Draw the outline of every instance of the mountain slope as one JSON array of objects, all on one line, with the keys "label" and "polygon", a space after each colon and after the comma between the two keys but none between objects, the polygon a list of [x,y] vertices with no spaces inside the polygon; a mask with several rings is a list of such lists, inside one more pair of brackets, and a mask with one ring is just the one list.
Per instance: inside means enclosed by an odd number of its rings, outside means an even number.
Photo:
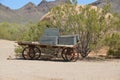
[{"label": "mountain slope", "polygon": [[29,22],[30,21],[35,22],[39,20],[39,16],[40,17],[44,15],[42,13],[38,11],[37,6],[30,2],[23,7],[18,10],[16,10],[16,13],[20,15],[21,15],[24,20],[25,23],[26,21]]},{"label": "mountain slope", "polygon": [[107,0],[109,1],[103,0],[97,0],[97,1],[91,4],[92,5],[100,7],[102,7],[108,3],[112,4],[111,5],[111,10],[112,12],[120,14],[120,5],[119,7],[120,3],[120,0]]},{"label": "mountain slope", "polygon": [[[0,5],[0,22],[4,21],[7,22],[14,22],[12,21],[16,22],[18,21],[16,20],[21,20],[20,17],[20,15],[19,15],[14,11],[7,7],[1,4]],[[15,21],[14,20],[15,18]]]},{"label": "mountain slope", "polygon": [[67,0],[58,0],[47,2],[49,1],[43,0],[37,5],[37,6],[30,2],[21,8],[17,10],[13,10],[1,4],[0,5],[0,22],[4,22],[17,23],[28,23],[30,21],[35,22],[39,21],[39,20],[42,16],[48,12],[49,12],[50,9],[56,6],[61,4],[66,3],[69,1]]}]

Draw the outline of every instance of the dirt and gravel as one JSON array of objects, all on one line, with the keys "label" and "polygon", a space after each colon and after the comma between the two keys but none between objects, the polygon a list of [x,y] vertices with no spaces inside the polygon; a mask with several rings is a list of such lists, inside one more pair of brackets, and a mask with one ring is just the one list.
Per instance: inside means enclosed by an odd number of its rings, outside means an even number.
[{"label": "dirt and gravel", "polygon": [[[14,54],[14,50],[16,43],[14,41],[0,40],[0,80],[120,80],[120,60],[104,60],[99,61],[91,60],[93,61],[86,60],[82,60],[75,62],[70,62],[56,61],[52,61],[34,60],[23,60],[15,59]],[[8,58],[13,58],[10,60],[8,60]]]}]

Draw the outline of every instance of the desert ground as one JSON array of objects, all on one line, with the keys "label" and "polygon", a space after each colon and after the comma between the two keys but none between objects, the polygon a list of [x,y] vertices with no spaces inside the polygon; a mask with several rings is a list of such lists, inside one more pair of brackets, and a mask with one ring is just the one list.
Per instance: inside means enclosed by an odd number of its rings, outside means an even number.
[{"label": "desert ground", "polygon": [[[110,59],[112,60],[102,60],[98,61],[92,60],[80,60],[76,62],[69,62],[57,61],[53,61],[35,60],[23,60],[15,59],[14,53],[15,55],[14,49],[16,44],[15,41],[1,40],[0,41],[0,80],[120,80],[120,60]],[[8,58],[13,58],[10,60],[8,60]]]}]

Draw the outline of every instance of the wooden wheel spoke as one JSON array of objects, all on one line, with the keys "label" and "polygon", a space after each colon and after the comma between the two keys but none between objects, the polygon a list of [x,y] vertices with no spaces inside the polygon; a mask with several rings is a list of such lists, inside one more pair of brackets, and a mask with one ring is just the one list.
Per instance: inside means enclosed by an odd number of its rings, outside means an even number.
[{"label": "wooden wheel spoke", "polygon": [[35,56],[35,53],[34,48],[29,48],[29,55],[32,60]]},{"label": "wooden wheel spoke", "polygon": [[62,57],[66,62],[67,60],[65,56],[66,52],[67,54],[67,50],[68,49],[64,48],[61,54]]},{"label": "wooden wheel spoke", "polygon": [[34,60],[35,59],[39,59],[41,55],[41,50],[37,47],[34,48],[35,54]]}]

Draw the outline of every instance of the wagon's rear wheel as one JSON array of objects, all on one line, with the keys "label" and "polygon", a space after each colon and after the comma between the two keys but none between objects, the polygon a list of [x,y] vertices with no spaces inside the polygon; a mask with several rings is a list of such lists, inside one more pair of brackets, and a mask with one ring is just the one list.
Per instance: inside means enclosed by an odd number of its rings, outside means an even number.
[{"label": "wagon's rear wheel", "polygon": [[31,47],[25,47],[22,52],[22,55],[24,59],[29,60],[29,59],[33,59],[35,55],[34,49]]},{"label": "wagon's rear wheel", "polygon": [[79,52],[78,54],[75,49],[71,48],[65,48],[64,50],[63,48],[62,55],[63,59],[66,61],[74,61],[78,60],[79,56]]},{"label": "wagon's rear wheel", "polygon": [[79,53],[77,53],[77,51],[75,49],[71,48],[67,48],[67,52],[65,56],[68,62],[69,61],[73,61],[73,62],[77,61],[79,57]]}]

